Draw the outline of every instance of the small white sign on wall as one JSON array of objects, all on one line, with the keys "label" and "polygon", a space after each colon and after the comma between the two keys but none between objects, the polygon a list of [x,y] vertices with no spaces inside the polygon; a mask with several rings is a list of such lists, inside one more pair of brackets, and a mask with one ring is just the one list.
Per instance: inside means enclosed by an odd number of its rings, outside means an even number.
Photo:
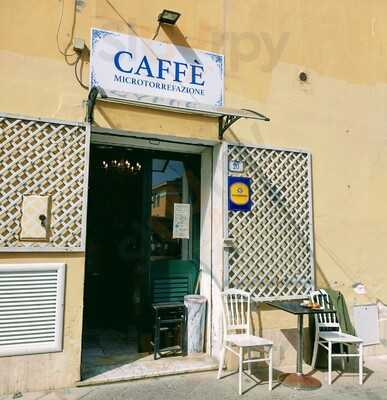
[{"label": "small white sign on wall", "polygon": [[173,240],[178,238],[183,239],[189,239],[190,233],[190,204],[180,203],[174,203],[173,230]]},{"label": "small white sign on wall", "polygon": [[244,171],[244,165],[243,161],[237,160],[229,160],[229,170],[230,172],[243,173]]},{"label": "small white sign on wall", "polygon": [[354,306],[353,311],[354,327],[355,325],[356,335],[362,339],[364,345],[371,345],[380,343],[379,321],[378,314],[378,309],[377,304],[368,304],[366,305],[358,305]]},{"label": "small white sign on wall", "polygon": [[219,54],[156,41],[134,36],[93,28],[91,34],[90,86],[99,86],[106,90],[113,91],[114,96],[118,98],[124,98],[122,93],[131,93],[137,95],[159,97],[205,104],[216,106],[223,106],[224,100],[224,56]]}]

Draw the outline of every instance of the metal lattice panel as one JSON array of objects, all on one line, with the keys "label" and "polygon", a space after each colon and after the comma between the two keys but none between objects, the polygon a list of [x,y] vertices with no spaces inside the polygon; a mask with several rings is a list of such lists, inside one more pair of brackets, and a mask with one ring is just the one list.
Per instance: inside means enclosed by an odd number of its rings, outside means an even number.
[{"label": "metal lattice panel", "polygon": [[311,201],[310,156],[304,152],[267,149],[234,145],[228,145],[228,159],[243,161],[245,169],[243,175],[252,178],[252,208],[250,212],[228,211],[228,236],[234,239],[234,247],[228,250],[228,276],[226,277],[228,286],[249,291],[256,300],[279,299],[288,299],[302,297],[309,293],[314,284],[313,240],[312,234]]},{"label": "metal lattice panel", "polygon": [[[86,137],[86,128],[84,124],[75,124],[28,119],[0,115],[0,192],[1,196],[0,211],[0,248],[33,248],[77,250],[83,248],[82,232],[84,208],[84,193],[86,164],[85,159],[87,142]],[[25,242],[19,240],[21,213],[22,197],[29,194],[51,195],[52,202],[50,242]]]}]

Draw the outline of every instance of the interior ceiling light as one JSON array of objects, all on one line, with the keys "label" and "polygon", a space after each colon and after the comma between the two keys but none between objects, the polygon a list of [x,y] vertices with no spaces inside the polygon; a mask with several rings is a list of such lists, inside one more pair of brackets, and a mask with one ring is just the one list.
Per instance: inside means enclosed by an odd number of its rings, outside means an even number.
[{"label": "interior ceiling light", "polygon": [[158,21],[159,23],[163,23],[171,25],[175,25],[181,14],[175,11],[169,10],[164,9],[159,15],[158,17]]}]

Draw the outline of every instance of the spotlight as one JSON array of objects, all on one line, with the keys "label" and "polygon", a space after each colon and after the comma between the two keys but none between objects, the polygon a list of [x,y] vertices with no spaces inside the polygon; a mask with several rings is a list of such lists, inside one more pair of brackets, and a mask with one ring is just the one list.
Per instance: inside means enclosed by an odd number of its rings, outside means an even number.
[{"label": "spotlight", "polygon": [[158,17],[158,21],[159,23],[163,23],[171,25],[175,25],[181,14],[175,11],[168,10],[164,9],[159,15]]}]

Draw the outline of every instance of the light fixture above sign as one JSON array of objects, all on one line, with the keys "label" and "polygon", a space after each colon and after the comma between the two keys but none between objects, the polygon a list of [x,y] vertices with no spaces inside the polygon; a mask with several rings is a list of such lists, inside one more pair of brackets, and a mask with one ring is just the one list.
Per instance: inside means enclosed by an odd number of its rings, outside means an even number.
[{"label": "light fixture above sign", "polygon": [[170,10],[165,9],[159,14],[158,18],[158,22],[161,23],[163,23],[171,25],[175,25],[181,14],[178,12]]}]

